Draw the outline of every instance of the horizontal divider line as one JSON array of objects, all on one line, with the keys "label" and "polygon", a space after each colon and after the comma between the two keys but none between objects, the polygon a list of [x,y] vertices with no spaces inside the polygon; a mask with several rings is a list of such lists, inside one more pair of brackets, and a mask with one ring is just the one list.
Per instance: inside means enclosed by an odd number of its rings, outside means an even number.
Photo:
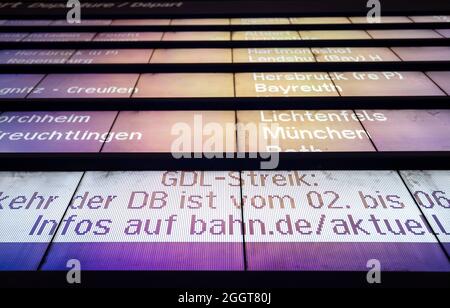
[{"label": "horizontal divider line", "polygon": [[126,48],[131,49],[154,48],[246,48],[269,47],[277,48],[288,47],[387,47],[385,46],[394,47],[407,46],[411,47],[422,46],[450,46],[450,39],[446,38],[431,38],[427,39],[381,39],[327,40],[267,40],[257,41],[253,40],[243,41],[204,41],[87,41],[83,42],[71,41],[62,42],[52,41],[24,42],[0,42],[0,49],[99,49],[103,49]]},{"label": "horizontal divider line", "polygon": [[278,31],[319,30],[373,30],[378,29],[382,30],[413,29],[441,29],[450,28],[450,22],[433,22],[429,23],[400,23],[344,24],[276,24],[272,25],[268,24],[260,25],[128,25],[88,25],[84,26],[70,25],[59,26],[53,25],[25,26],[12,26],[0,25],[0,33],[3,32],[134,32],[138,31],[151,32],[159,32],[164,31],[169,32],[196,31],[200,32],[209,31]]},{"label": "horizontal divider line", "polygon": [[258,72],[303,72],[326,71],[446,71],[450,70],[450,61],[380,61],[376,62],[311,62],[259,63],[180,63],[176,64],[148,63],[94,64],[0,64],[0,73],[38,73],[42,74],[61,73],[67,74],[68,73],[219,73]]},{"label": "horizontal divider line", "polygon": [[[352,5],[349,7],[347,2],[345,6],[341,5],[337,11],[334,0],[329,3],[323,2],[318,5],[299,5],[294,1],[277,1],[277,6],[249,6],[249,1],[237,0],[239,1],[206,1],[210,5],[206,6],[202,5],[205,1],[189,1],[184,2],[184,7],[180,7],[175,11],[171,8],[157,8],[157,11],[150,11],[139,8],[128,8],[125,10],[120,8],[102,9],[102,19],[108,19],[141,18],[150,19],[157,18],[162,19],[183,18],[251,18],[306,17],[325,17],[358,16],[365,17],[367,14],[367,9],[365,5]],[[405,7],[403,3],[384,4],[383,9],[383,16],[409,16],[432,15],[450,15],[449,5],[442,0],[437,7],[436,2],[428,3],[424,8],[424,5],[418,6],[415,2],[408,3],[408,7]],[[0,19],[27,19],[31,20],[36,19],[59,19],[67,14],[65,7],[66,2],[62,1],[64,5],[64,9],[60,9],[56,8],[51,10],[37,8],[24,10],[23,8],[15,9],[4,9],[0,14]],[[90,19],[98,19],[99,9],[91,8],[84,8],[83,13],[83,18]],[[38,2],[26,0],[22,2]],[[201,6],[194,6],[196,2]]]},{"label": "horizontal divider line", "polygon": [[[174,159],[171,153],[0,153],[0,171],[121,171],[126,170],[130,171],[137,170],[196,170],[200,171],[215,170],[231,171],[238,170],[261,170],[261,162],[269,160],[259,155],[255,158],[239,158],[233,153],[235,157],[225,158],[192,158]],[[412,169],[416,170],[437,169],[441,170],[450,169],[450,152],[338,152],[298,153],[279,153],[279,163],[276,170],[379,170]],[[224,153],[215,153],[221,157],[226,157]]]},{"label": "horizontal divider line", "polygon": [[448,109],[450,105],[450,96],[395,96],[347,97],[338,96],[334,97],[252,97],[208,98],[53,98],[39,99],[35,98],[23,99],[0,99],[0,110],[5,111],[116,111],[131,110],[135,111],[146,110],[261,110],[285,110],[298,109],[319,110],[328,109],[332,110],[353,109]]}]

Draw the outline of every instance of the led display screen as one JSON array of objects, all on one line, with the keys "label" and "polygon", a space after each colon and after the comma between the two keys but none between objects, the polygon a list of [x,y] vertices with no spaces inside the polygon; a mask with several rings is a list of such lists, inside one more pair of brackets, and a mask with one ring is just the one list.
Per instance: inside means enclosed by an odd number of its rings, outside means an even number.
[{"label": "led display screen", "polygon": [[[450,16],[380,16],[380,27],[365,16],[343,16],[256,18],[213,18],[221,15],[186,18],[200,14],[159,15],[159,9],[150,15],[169,18],[127,19],[82,19],[81,24],[69,24],[67,20],[0,20],[0,63],[5,71],[0,74],[0,152],[5,159],[3,170],[11,170],[10,161],[19,166],[22,159],[31,159],[25,165],[40,170],[40,158],[47,162],[42,168],[63,168],[60,158],[80,164],[98,159],[100,172],[81,167],[78,172],[0,172],[0,271],[29,270],[67,270],[67,260],[79,259],[83,270],[280,271],[359,271],[367,273],[370,264],[378,261],[383,271],[450,272],[450,170],[418,170],[424,163],[440,168],[434,157],[441,159],[450,152],[450,111],[447,106],[450,93],[450,72],[446,66],[450,58],[450,49],[445,38],[450,38],[450,29],[442,29]],[[236,154],[275,153],[300,168],[306,159],[337,158],[336,168],[359,169],[362,160],[366,171],[281,171],[275,170],[239,171],[150,171],[155,162],[168,163],[179,158],[223,158],[227,152],[241,170],[247,161],[239,161]],[[117,159],[122,167],[132,157],[149,160],[145,171],[110,171],[106,166]],[[391,157],[396,164],[412,169],[375,171]],[[390,100],[397,106],[404,101],[402,110],[388,109]],[[91,110],[103,109],[109,111],[78,111],[92,101]],[[218,110],[218,105],[236,103],[230,110]],[[186,159],[185,170],[190,170],[195,162]],[[57,156],[55,167],[48,162]],[[226,162],[217,160],[219,170]],[[302,152],[328,152],[309,155]]]},{"label": "led display screen", "polygon": [[244,270],[242,216],[240,204],[239,172],[87,172],[69,207],[43,265],[44,270],[65,270],[67,260],[78,259],[85,270]]},{"label": "led display screen", "polygon": [[380,115],[378,121],[363,121],[362,123],[379,151],[450,151],[450,110],[367,110],[358,112],[365,112],[371,117],[376,114]]},{"label": "led display screen", "polygon": [[170,24],[176,26],[183,26],[188,25],[186,26],[195,25],[229,25],[230,23],[230,19],[224,18],[200,18],[196,19],[172,19]]},{"label": "led display screen", "polygon": [[290,18],[290,22],[293,24],[349,24],[350,20],[346,17],[296,17],[294,18]]},{"label": "led display screen", "polygon": [[0,34],[0,42],[17,42],[21,41],[26,37],[28,36],[28,33],[11,33],[3,32],[1,33]]},{"label": "led display screen", "polygon": [[170,23],[170,19],[115,19],[117,20],[113,20],[111,25],[116,26],[156,26],[169,25]]},{"label": "led display screen", "polygon": [[272,63],[295,62],[315,62],[314,56],[309,48],[242,48],[238,49],[233,49],[233,63]]},{"label": "led display screen", "polygon": [[440,29],[436,30],[439,34],[446,38],[450,38],[450,29]]},{"label": "led display screen", "polygon": [[427,75],[443,90],[449,95],[450,95],[450,71],[435,71],[433,72],[427,72]]},{"label": "led display screen", "polygon": [[165,98],[188,97],[234,97],[233,74],[229,73],[206,73],[202,74],[196,73],[160,73],[156,74],[142,74],[139,80],[133,97]]},{"label": "led display screen", "polygon": [[337,40],[346,39],[350,40],[357,39],[371,39],[367,32],[362,30],[326,30],[328,31],[320,30],[315,30],[311,31],[299,31],[300,35],[303,40]]},{"label": "led display screen", "polygon": [[31,98],[96,98],[107,97],[126,98],[131,96],[134,90],[134,87],[140,74],[51,74],[46,76],[43,81],[33,91],[29,96]]},{"label": "led display screen", "polygon": [[324,72],[294,72],[290,73],[236,73],[235,77],[236,97],[269,97],[322,96],[339,96],[337,89],[328,73]]},{"label": "led display screen", "polygon": [[152,54],[153,50],[151,49],[99,49],[95,50],[89,49],[82,49],[75,52],[71,58],[66,63],[73,64],[103,64],[126,63],[148,63]]},{"label": "led display screen", "polygon": [[298,32],[294,31],[238,31],[232,33],[232,41],[247,41],[258,40],[256,41],[265,40],[300,40],[300,36],[299,36]]},{"label": "led display screen", "polygon": [[38,112],[7,112],[0,114],[0,152],[5,153],[50,153],[57,152],[61,153],[76,152],[100,152],[102,145],[106,142],[110,142],[116,138],[131,138],[127,133],[121,132],[117,132],[117,134],[110,134],[109,131],[118,112],[107,111],[103,112],[48,112],[40,111]]},{"label": "led display screen", "polygon": [[66,20],[56,20],[51,23],[50,26],[99,26],[109,26],[112,22],[112,20],[104,19],[96,19],[98,20],[90,19],[81,19],[79,23],[70,23]]},{"label": "led display screen", "polygon": [[323,48],[313,48],[311,49],[318,63],[319,62],[369,62],[392,61],[401,61],[389,48],[383,48],[345,47],[334,47],[336,48],[328,47]]},{"label": "led display screen", "polygon": [[248,269],[257,271],[280,270],[302,271],[317,270],[333,271],[350,270],[366,271],[368,263],[376,261],[384,271],[450,271],[450,266],[447,258],[414,201],[397,173],[393,171],[251,171],[242,173],[244,220],[247,230],[245,240]]},{"label": "led display screen", "polygon": [[[379,16],[379,19],[375,19],[376,22],[383,23],[412,23],[413,21],[407,17],[405,16]],[[349,17],[350,21],[355,24],[361,24],[374,23],[374,18],[362,17]]]},{"label": "led display screen", "polygon": [[122,111],[119,115],[112,129],[112,134],[117,135],[118,131],[134,137],[121,140],[116,139],[104,145],[103,152],[145,152],[178,153],[189,153],[193,152],[200,153],[216,153],[235,152],[236,144],[235,119],[235,112],[231,111]]},{"label": "led display screen", "polygon": [[84,270],[244,270],[244,237],[247,270],[365,270],[369,260],[377,260],[385,271],[450,271],[449,263],[435,236],[448,248],[448,192],[445,185],[449,179],[448,171],[402,171],[401,173],[416,201],[414,201],[396,171],[254,171],[236,172],[150,171],[146,172],[87,172],[82,179],[80,172],[24,173],[0,172],[0,209],[3,213],[0,218],[0,245],[2,249],[0,270],[36,270],[41,262],[43,270],[65,270],[69,259],[80,260]]},{"label": "led display screen", "polygon": [[231,24],[234,25],[267,25],[286,24],[290,24],[290,22],[288,18],[234,18],[232,19],[231,20]]},{"label": "led display screen", "polygon": [[363,118],[365,114],[356,114],[350,110],[322,110],[318,111],[302,110],[290,110],[282,111],[262,110],[260,111],[238,111],[237,115],[238,121],[238,147],[240,152],[322,152],[330,151],[334,152],[345,151],[351,152],[364,151],[375,151],[366,132],[357,118]]},{"label": "led display screen", "polygon": [[415,29],[413,30],[368,30],[368,33],[375,39],[414,39],[425,38],[423,39],[430,38],[442,38],[436,31],[430,30]]},{"label": "led display screen", "polygon": [[163,35],[163,32],[105,32],[103,33],[98,33],[94,39],[94,41],[160,41]]},{"label": "led display screen", "polygon": [[442,243],[448,254],[450,254],[450,223],[449,219],[450,203],[450,175],[450,171],[438,170],[421,171],[415,170],[411,170],[409,171],[401,171],[401,175],[405,181],[414,197],[422,212],[427,219],[429,224],[438,238],[438,240]]},{"label": "led display screen", "polygon": [[434,15],[429,15],[427,16],[412,16],[408,17],[411,18],[414,22],[419,23],[426,23],[445,22],[450,22],[450,15],[438,15],[432,16]]},{"label": "led display screen", "polygon": [[24,42],[84,42],[91,41],[97,33],[89,33],[85,32],[81,33],[70,32],[64,33],[57,33],[50,32],[46,33],[32,33],[23,39]]},{"label": "led display screen", "polygon": [[439,47],[393,47],[392,49],[402,60],[407,61],[450,61],[450,47],[441,46]]},{"label": "led display screen", "polygon": [[411,72],[403,71],[401,72],[334,72],[330,74],[337,88],[342,96],[440,96],[445,95],[423,72]]},{"label": "led display screen", "polygon": [[61,64],[65,63],[74,52],[74,50],[0,50],[0,63],[3,64]]},{"label": "led display screen", "polygon": [[6,26],[45,26],[50,25],[52,21],[50,20],[6,20],[4,24]]},{"label": "led display screen", "polygon": [[37,74],[0,74],[0,98],[25,98],[33,89],[45,75]]},{"label": "led display screen", "polygon": [[207,49],[197,48],[195,49],[156,49],[153,54],[150,63],[232,63],[232,54],[230,49]]},{"label": "led display screen", "polygon": [[33,173],[0,172],[0,252],[0,270],[37,270],[40,263],[49,245],[66,210],[72,196],[81,178],[82,172],[67,173],[69,172]]},{"label": "led display screen", "polygon": [[204,32],[190,32],[184,31],[182,32],[165,32],[162,39],[164,41],[230,41],[230,32],[210,32],[212,31]]}]

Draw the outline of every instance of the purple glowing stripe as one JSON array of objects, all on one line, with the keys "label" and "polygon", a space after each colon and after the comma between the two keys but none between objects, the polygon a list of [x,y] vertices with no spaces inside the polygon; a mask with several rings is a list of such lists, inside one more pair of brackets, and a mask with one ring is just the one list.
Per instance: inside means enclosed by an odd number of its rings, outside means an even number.
[{"label": "purple glowing stripe", "polygon": [[53,243],[43,268],[45,270],[66,270],[66,262],[70,259],[80,260],[84,270],[240,270],[244,270],[243,243],[196,243],[192,242],[184,243],[106,243]]},{"label": "purple glowing stripe", "polygon": [[43,256],[49,244],[50,243],[0,243],[0,271],[10,271],[37,270]]},{"label": "purple glowing stripe", "polygon": [[278,270],[295,271],[368,271],[367,262],[372,259],[376,259],[380,261],[382,271],[417,271],[446,272],[450,271],[450,264],[439,244],[435,243],[258,243],[246,242],[248,261],[248,269],[256,271],[274,271]]}]

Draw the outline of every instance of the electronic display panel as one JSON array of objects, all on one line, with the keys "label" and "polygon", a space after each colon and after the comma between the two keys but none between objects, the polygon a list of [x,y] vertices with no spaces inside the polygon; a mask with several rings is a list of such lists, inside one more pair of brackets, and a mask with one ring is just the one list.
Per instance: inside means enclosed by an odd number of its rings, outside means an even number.
[{"label": "electronic display panel", "polygon": [[300,35],[303,40],[344,40],[365,39],[371,39],[367,32],[363,30],[313,30],[311,31],[299,31]]},{"label": "electronic display panel", "polygon": [[162,98],[179,98],[183,97],[187,98],[196,97],[234,97],[233,73],[157,73],[155,74],[141,74],[133,97]]},{"label": "electronic display panel", "polygon": [[393,71],[385,71],[381,72],[331,72],[329,73],[340,94],[344,96],[441,96],[445,95],[425,74],[421,72],[401,71],[397,72]]},{"label": "electronic display panel", "polygon": [[148,63],[153,52],[153,49],[94,49],[80,49],[75,52],[66,63],[71,64],[110,64],[119,63],[117,64],[126,63]]},{"label": "electronic display panel", "polygon": [[99,33],[95,36],[94,41],[160,41],[163,35],[163,32],[102,32],[104,33]]},{"label": "electronic display panel", "polygon": [[450,95],[450,71],[435,71],[431,72],[426,72],[427,75],[443,90],[448,94],[446,95]]},{"label": "electronic display panel", "polygon": [[431,272],[450,271],[450,265],[447,258],[414,201],[396,171],[249,171],[242,173],[244,221],[246,225],[245,241],[248,271],[259,271],[287,270],[292,271],[367,271],[374,263],[379,265],[382,271],[424,271]]},{"label": "electronic display panel", "polygon": [[11,33],[3,32],[1,33],[0,34],[0,42],[19,42],[29,35],[29,33]]},{"label": "electronic display panel", "polygon": [[87,172],[69,207],[43,265],[43,270],[64,270],[68,259],[78,259],[84,270],[244,270],[243,241],[239,183],[239,172],[194,172]]},{"label": "electronic display panel", "polygon": [[292,24],[350,24],[350,20],[346,17],[293,17],[295,18],[290,18],[291,25]]},{"label": "electronic display panel", "polygon": [[264,40],[300,40],[300,36],[297,31],[238,31],[232,33],[232,41],[250,41],[257,40],[255,41]]},{"label": "electronic display panel", "polygon": [[210,31],[206,32],[207,31],[199,32],[201,31],[195,32],[182,31],[178,32],[165,32],[163,36],[162,41],[230,41],[230,32],[214,32]]},{"label": "electronic display panel", "polygon": [[5,112],[0,115],[0,153],[71,153],[100,152],[102,145],[106,142],[110,142],[116,138],[132,139],[132,136],[122,132],[110,133],[109,132],[117,113],[112,111],[97,112],[93,111],[87,112],[52,112],[39,111],[35,112]]},{"label": "electronic display panel", "polygon": [[378,151],[450,151],[450,110],[361,110],[360,112],[366,113],[371,117],[376,114],[380,114],[377,121],[362,121],[363,125],[369,134]]},{"label": "electronic display panel", "polygon": [[96,33],[81,32],[79,33],[72,32],[60,33],[55,33],[50,32],[46,33],[32,33],[23,39],[24,42],[83,42],[92,41]]},{"label": "electronic display panel", "polygon": [[64,64],[75,51],[73,50],[41,50],[0,50],[0,64]]},{"label": "electronic display panel", "polygon": [[52,20],[5,20],[4,24],[2,25],[7,26],[47,26],[51,24]]},{"label": "electronic display panel", "polygon": [[194,19],[172,19],[170,25],[178,26],[183,25],[181,26],[200,25],[230,25],[230,19],[224,18],[198,18]]},{"label": "electronic display panel", "polygon": [[32,92],[28,97],[31,98],[127,98],[131,96],[134,90],[134,87],[139,77],[139,74],[48,74],[38,86],[34,88]]},{"label": "electronic display panel", "polygon": [[187,49],[183,48],[181,49],[155,49],[155,50],[151,58],[150,63],[168,63],[166,64],[175,63],[232,63],[232,54],[231,49],[213,49],[201,48]]},{"label": "electronic display panel", "polygon": [[446,38],[450,38],[450,29],[437,29],[436,31],[441,35]]},{"label": "electronic display panel", "polygon": [[350,47],[325,47],[323,48],[313,48],[311,49],[318,63],[319,62],[368,62],[397,61],[401,60],[388,48],[380,48]]},{"label": "electronic display panel", "polygon": [[288,110],[282,111],[266,110],[258,111],[237,111],[238,125],[238,148],[240,152],[330,152],[364,152],[375,151],[367,133],[361,125],[358,118],[363,118],[365,114],[356,114],[351,110]]},{"label": "electronic display panel", "polygon": [[402,60],[407,61],[450,61],[450,47],[442,46],[438,46],[434,47],[392,47],[392,49]]},{"label": "electronic display panel", "polygon": [[28,94],[32,92],[33,88],[43,79],[45,75],[39,74],[0,74],[0,98],[25,98]]},{"label": "electronic display panel", "polygon": [[38,172],[31,173],[27,172],[0,172],[0,263],[0,271],[25,270],[37,270],[40,263],[66,210],[82,176],[82,172],[50,172],[46,173]]},{"label": "electronic display panel", "polygon": [[329,74],[325,72],[287,72],[259,73],[236,73],[235,77],[236,97],[292,97],[323,96],[339,96],[337,89]]},{"label": "electronic display panel", "polygon": [[415,29],[411,30],[407,29],[408,30],[367,30],[370,36],[375,39],[417,39],[424,38],[422,39],[431,38],[441,38],[443,37],[433,30]]},{"label": "electronic display panel", "polygon": [[117,19],[113,20],[111,25],[116,26],[158,26],[169,25],[171,21],[170,19]]},{"label": "electronic display panel", "polygon": [[[380,23],[412,23],[413,21],[409,18],[405,16],[378,16],[380,17],[376,21]],[[350,21],[355,24],[365,24],[372,23],[373,18],[363,17],[358,16],[360,17],[349,17]]]},{"label": "electronic display panel", "polygon": [[231,20],[231,24],[234,25],[265,25],[290,24],[290,22],[288,18],[232,18]]},{"label": "electronic display panel", "polygon": [[450,222],[449,218],[450,204],[450,171],[446,170],[428,170],[424,171],[414,170],[408,170],[406,171],[400,171],[400,173],[410,190],[420,209],[427,219],[430,225],[437,237],[444,247],[448,255],[450,255]]},{"label": "electronic display panel", "polygon": [[117,138],[104,146],[103,152],[140,152],[163,153],[230,153],[236,151],[235,111],[121,111],[111,131],[114,135],[117,132],[125,132],[136,137],[132,140],[128,139],[120,140]]},{"label": "electronic display panel", "polygon": [[69,24],[67,20],[56,20],[51,23],[50,26],[100,26],[107,26],[111,25],[112,21],[113,20],[103,19],[96,19],[98,20],[90,19],[81,19],[79,23],[70,23]]},{"label": "electronic display panel", "polygon": [[315,62],[314,56],[309,48],[234,48],[233,51],[233,63],[279,63],[302,62]]},{"label": "electronic display panel", "polygon": [[426,23],[445,22],[450,22],[450,15],[438,15],[432,16],[434,15],[429,15],[427,16],[409,16],[410,19],[417,23]]}]

